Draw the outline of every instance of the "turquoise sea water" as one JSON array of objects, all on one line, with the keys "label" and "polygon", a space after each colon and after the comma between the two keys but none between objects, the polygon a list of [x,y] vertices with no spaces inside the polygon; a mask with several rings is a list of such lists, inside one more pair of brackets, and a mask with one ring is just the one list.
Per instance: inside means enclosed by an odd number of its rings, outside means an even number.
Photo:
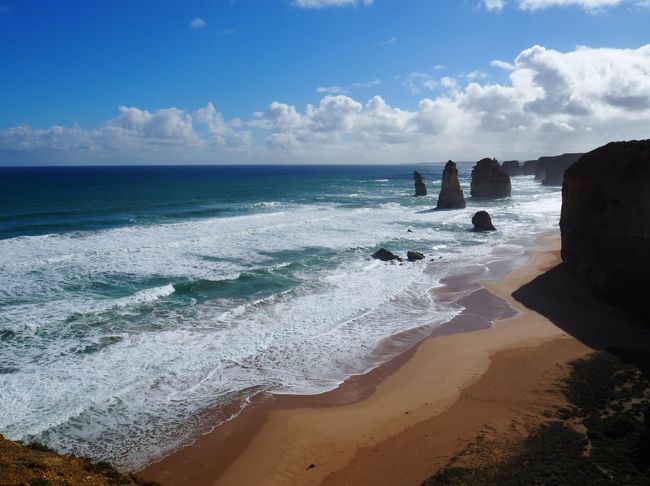
[{"label": "turquoise sea water", "polygon": [[[163,455],[226,419],[258,392],[313,394],[333,389],[350,375],[368,371],[391,357],[381,344],[402,331],[445,323],[463,309],[455,300],[437,301],[432,291],[446,275],[522,255],[536,234],[557,228],[561,202],[560,189],[542,187],[529,177],[513,178],[513,197],[492,202],[469,199],[469,165],[460,165],[461,182],[469,204],[466,210],[434,212],[443,165],[419,166],[432,196],[413,198],[412,166],[316,166],[37,168],[0,170],[0,432],[13,439],[38,440],[62,451],[72,451],[134,469]],[[427,254],[427,262],[390,266],[367,257],[381,246],[400,253],[413,249]],[[478,209],[488,209],[499,232],[481,235],[469,231],[471,215]],[[215,412],[223,404],[231,404],[228,414]]]}]

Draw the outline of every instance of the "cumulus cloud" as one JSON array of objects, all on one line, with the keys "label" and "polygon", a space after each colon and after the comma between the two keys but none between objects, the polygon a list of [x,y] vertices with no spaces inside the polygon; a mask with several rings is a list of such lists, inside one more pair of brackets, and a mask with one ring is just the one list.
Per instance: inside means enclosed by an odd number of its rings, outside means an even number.
[{"label": "cumulus cloud", "polygon": [[363,6],[371,5],[375,0],[294,0],[292,5],[302,8],[306,8],[317,9],[329,7],[352,6],[365,5]]},{"label": "cumulus cloud", "polygon": [[424,95],[414,108],[398,108],[379,95],[363,101],[341,93],[326,93],[318,103],[299,107],[278,100],[246,119],[226,120],[211,103],[196,111],[170,108],[151,112],[137,107],[120,107],[118,115],[97,128],[55,126],[39,129],[23,125],[0,130],[0,164],[23,159],[36,160],[40,154],[51,159],[56,153],[66,160],[155,162],[170,161],[215,162],[389,162],[457,159],[470,160],[485,156],[519,158],[590,149],[612,140],[650,137],[650,44],[636,49],[620,49],[579,47],[567,53],[535,45],[521,52],[511,62],[501,61],[508,72],[507,82],[495,82],[477,76],[450,77],[416,76],[409,79]]}]

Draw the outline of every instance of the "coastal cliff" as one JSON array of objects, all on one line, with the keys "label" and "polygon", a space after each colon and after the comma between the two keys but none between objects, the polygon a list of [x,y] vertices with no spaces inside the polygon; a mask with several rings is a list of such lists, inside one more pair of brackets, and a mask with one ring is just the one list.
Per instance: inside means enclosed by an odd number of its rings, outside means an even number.
[{"label": "coastal cliff", "polygon": [[540,175],[535,177],[541,181],[543,185],[552,186],[560,186],[562,185],[565,172],[568,168],[582,157],[583,153],[570,153],[551,157],[541,157],[538,161],[537,165]]},{"label": "coastal cliff", "polygon": [[161,486],[157,482],[144,480],[134,475],[123,475],[107,462],[92,463],[89,459],[68,455],[60,454],[39,443],[25,444],[9,440],[0,435],[0,485],[7,485],[72,485],[105,486],[119,485],[130,486]]},{"label": "coastal cliff", "polygon": [[523,170],[518,160],[511,160],[509,161],[504,161],[502,164],[502,168],[507,172],[510,177],[523,175]]},{"label": "coastal cliff", "polygon": [[614,142],[599,148],[585,155],[567,170],[564,178],[562,210],[560,224],[562,235],[562,257],[566,266],[599,297],[626,308],[644,320],[648,325],[650,314],[650,305],[643,289],[650,272],[650,140],[625,142]]},{"label": "coastal cliff", "polygon": [[472,171],[471,176],[471,196],[483,198],[496,198],[509,197],[511,194],[511,182],[510,177],[506,171],[501,167],[496,159],[485,158],[477,162]]}]

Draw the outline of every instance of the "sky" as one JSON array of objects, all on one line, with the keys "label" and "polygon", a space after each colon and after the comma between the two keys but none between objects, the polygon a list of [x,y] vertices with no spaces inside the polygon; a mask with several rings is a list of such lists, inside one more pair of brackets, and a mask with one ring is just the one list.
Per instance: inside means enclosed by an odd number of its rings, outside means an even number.
[{"label": "sky", "polygon": [[260,163],[408,163],[452,160],[469,161],[487,157],[524,160],[566,152],[588,151],[610,141],[650,137],[650,0],[98,0],[92,1],[0,0],[0,166],[38,165]]}]

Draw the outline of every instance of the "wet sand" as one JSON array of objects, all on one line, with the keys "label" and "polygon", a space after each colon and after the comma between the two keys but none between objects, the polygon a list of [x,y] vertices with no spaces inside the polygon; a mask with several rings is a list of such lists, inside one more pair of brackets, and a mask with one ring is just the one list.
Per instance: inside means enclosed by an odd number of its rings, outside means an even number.
[{"label": "wet sand", "polygon": [[[313,397],[260,395],[240,416],[185,448],[140,472],[141,476],[169,485],[192,484],[256,485],[265,484],[419,484],[463,449],[488,426],[503,427],[514,421],[531,422],[542,419],[540,410],[562,400],[551,385],[564,373],[567,362],[590,351],[588,347],[568,335],[542,315],[530,310],[512,298],[514,292],[554,267],[559,261],[559,235],[541,239],[545,249],[533,252],[529,264],[500,280],[485,283],[484,287],[466,297],[467,312],[410,350],[370,373],[350,379],[335,391]],[[504,301],[517,311],[516,315],[487,327],[484,315],[508,315]]]}]

